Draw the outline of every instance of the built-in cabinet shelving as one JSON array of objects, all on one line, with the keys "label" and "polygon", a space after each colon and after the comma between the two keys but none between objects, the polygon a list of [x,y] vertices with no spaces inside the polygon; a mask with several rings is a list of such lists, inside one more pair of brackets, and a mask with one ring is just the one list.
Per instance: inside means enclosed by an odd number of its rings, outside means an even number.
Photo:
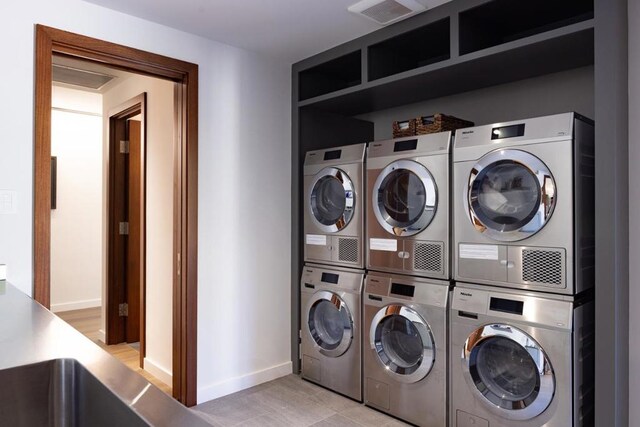
[{"label": "built-in cabinet shelving", "polygon": [[[437,111],[438,102],[448,105],[464,105],[466,113],[471,103],[477,111],[491,109],[497,98],[491,96],[492,87],[503,98],[509,84],[536,77],[536,88],[543,87],[540,94],[528,92],[531,99],[521,99],[518,92],[510,101],[517,108],[523,103],[539,104],[536,114],[552,114],[550,104],[535,100],[554,90],[555,99],[567,99],[557,76],[563,73],[573,84],[571,95],[589,94],[580,105],[588,105],[592,112],[596,110],[594,98],[597,94],[609,96],[602,88],[614,84],[609,75],[610,68],[594,65],[596,53],[607,54],[602,48],[616,30],[606,22],[616,20],[609,13],[608,0],[539,0],[532,2],[512,0],[456,0],[294,64],[292,70],[292,233],[292,355],[294,371],[298,369],[299,281],[303,264],[302,247],[302,170],[305,154],[308,150],[373,141],[377,126],[391,126],[390,119],[399,111],[417,111],[422,103],[436,109],[421,114],[452,113],[456,111]],[[558,108],[572,108],[571,100]],[[463,118],[481,124],[473,116]],[[476,93],[482,93],[485,98],[479,100]],[[504,120],[522,118],[505,116]],[[501,111],[510,111],[501,104]],[[596,21],[601,31],[596,33]]]},{"label": "built-in cabinet shelving", "polygon": [[431,23],[368,47],[368,80],[372,81],[397,74],[406,71],[421,68],[428,65],[444,61],[450,58],[450,19],[446,18],[439,21]]},{"label": "built-in cabinet shelving", "polygon": [[462,12],[459,16],[459,50],[462,55],[521,39],[571,25],[575,23],[592,19],[594,15],[594,8],[593,1],[575,0],[541,0],[530,2],[507,0],[495,0]]},{"label": "built-in cabinet shelving", "polygon": [[302,71],[299,74],[299,99],[303,100],[361,84],[362,80],[361,71],[361,53],[359,50],[339,57]]}]

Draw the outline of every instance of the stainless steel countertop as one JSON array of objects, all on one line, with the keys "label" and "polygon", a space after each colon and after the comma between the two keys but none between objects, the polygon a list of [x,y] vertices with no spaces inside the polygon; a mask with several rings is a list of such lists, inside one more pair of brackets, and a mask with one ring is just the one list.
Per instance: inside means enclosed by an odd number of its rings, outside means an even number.
[{"label": "stainless steel countertop", "polygon": [[211,426],[206,421],[134,372],[42,306],[7,282],[0,280],[0,361],[0,369],[62,358],[76,359],[80,363],[148,423],[154,426]]}]

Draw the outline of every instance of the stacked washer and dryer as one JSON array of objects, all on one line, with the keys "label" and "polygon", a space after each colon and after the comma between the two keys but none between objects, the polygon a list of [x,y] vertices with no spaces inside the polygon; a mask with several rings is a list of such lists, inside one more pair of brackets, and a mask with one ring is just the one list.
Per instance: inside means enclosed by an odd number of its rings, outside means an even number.
[{"label": "stacked washer and dryer", "polygon": [[307,152],[304,166],[304,254],[305,264],[300,284],[301,298],[301,343],[302,377],[356,400],[362,401],[361,297],[364,278],[364,167],[366,143],[342,147]]},{"label": "stacked washer and dryer", "polygon": [[365,404],[417,425],[445,426],[447,418],[447,303],[449,295],[449,175],[451,131],[434,134],[370,143],[367,157],[367,271],[363,300],[364,400]]},{"label": "stacked washer and dryer", "polygon": [[304,197],[305,265],[301,281],[301,350],[302,377],[411,423],[424,426],[491,427],[522,426],[579,426],[591,424],[593,407],[594,168],[593,122],[577,114],[571,113],[457,130],[452,151],[452,132],[396,139],[309,152],[304,165]]},{"label": "stacked washer and dryer", "polygon": [[520,121],[468,128],[456,132],[453,154],[453,243],[455,287],[450,307],[450,418],[452,426],[530,427],[543,425],[549,427],[593,425],[594,307],[593,301],[595,240],[594,219],[594,124],[575,112]]}]

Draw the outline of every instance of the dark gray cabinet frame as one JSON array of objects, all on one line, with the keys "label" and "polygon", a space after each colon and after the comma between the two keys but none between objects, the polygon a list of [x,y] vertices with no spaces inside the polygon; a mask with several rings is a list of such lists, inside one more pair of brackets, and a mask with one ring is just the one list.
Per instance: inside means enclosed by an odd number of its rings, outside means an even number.
[{"label": "dark gray cabinet frame", "polygon": [[[293,370],[299,371],[299,341],[300,319],[299,281],[303,263],[302,244],[301,184],[304,155],[307,150],[373,140],[373,124],[351,117],[357,114],[396,106],[592,64],[594,68],[596,139],[596,389],[595,425],[628,426],[629,331],[628,174],[628,99],[627,0],[594,0],[594,18],[461,56],[459,52],[458,25],[460,12],[485,3],[491,0],[455,0],[449,3],[407,20],[351,41],[297,63],[292,66],[292,254],[291,289],[292,325],[291,329]],[[372,81],[368,79],[368,47],[445,18],[450,22],[450,59]],[[298,97],[298,72],[359,50],[361,54],[361,84],[300,101]],[[499,66],[506,58],[514,65],[509,67]],[[545,57],[546,61],[526,61],[531,57]]]}]

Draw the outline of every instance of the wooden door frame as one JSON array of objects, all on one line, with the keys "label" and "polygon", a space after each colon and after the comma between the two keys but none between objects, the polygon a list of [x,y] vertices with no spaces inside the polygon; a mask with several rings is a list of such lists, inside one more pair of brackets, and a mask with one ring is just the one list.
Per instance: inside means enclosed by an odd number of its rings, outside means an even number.
[{"label": "wooden door frame", "polygon": [[105,336],[107,345],[117,344],[125,340],[124,322],[119,315],[119,293],[120,289],[113,286],[114,265],[115,231],[117,221],[115,217],[113,202],[116,189],[116,176],[114,158],[119,152],[119,144],[114,133],[117,120],[126,120],[137,115],[141,115],[141,166],[141,192],[140,196],[141,206],[141,252],[140,256],[141,272],[140,282],[141,288],[140,297],[139,318],[140,367],[144,368],[144,358],[146,354],[146,229],[146,185],[147,181],[146,172],[147,147],[146,140],[146,113],[146,91],[111,109],[108,113],[109,160],[108,181],[108,217],[106,303]]},{"label": "wooden door frame", "polygon": [[50,307],[50,265],[51,135],[52,57],[55,53],[90,60],[131,72],[171,80],[176,83],[176,130],[177,136],[175,170],[174,222],[173,309],[173,396],[188,407],[197,404],[197,205],[198,149],[198,65],[41,25],[35,25],[35,97],[34,162],[34,291],[34,299],[46,307]]}]

